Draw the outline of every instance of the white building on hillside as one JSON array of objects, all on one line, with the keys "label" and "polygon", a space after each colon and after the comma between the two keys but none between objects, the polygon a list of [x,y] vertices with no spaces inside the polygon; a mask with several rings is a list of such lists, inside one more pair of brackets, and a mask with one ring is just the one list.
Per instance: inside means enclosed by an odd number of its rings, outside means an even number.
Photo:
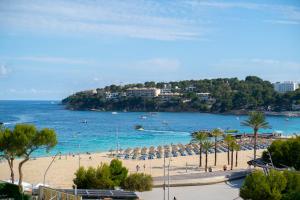
[{"label": "white building on hillside", "polygon": [[160,89],[154,88],[130,88],[126,90],[126,96],[129,97],[139,97],[150,98],[157,97],[160,93]]},{"label": "white building on hillside", "polygon": [[120,93],[118,92],[106,92],[105,95],[106,99],[110,99],[108,100],[113,99],[118,99],[120,95]]},{"label": "white building on hillside", "polygon": [[164,84],[162,90],[161,88],[161,92],[159,93],[163,94],[167,94],[172,93],[172,85],[170,84]]},{"label": "white building on hillside", "polygon": [[161,93],[159,96],[162,102],[168,102],[175,98],[180,97],[181,94],[179,93]]},{"label": "white building on hillside", "polygon": [[210,93],[196,93],[196,94],[199,98],[200,100],[207,101],[210,99]]},{"label": "white building on hillside", "polygon": [[278,93],[282,93],[294,91],[299,88],[299,84],[296,82],[290,81],[286,81],[284,82],[277,82],[273,84],[274,86],[275,91],[280,92]]}]

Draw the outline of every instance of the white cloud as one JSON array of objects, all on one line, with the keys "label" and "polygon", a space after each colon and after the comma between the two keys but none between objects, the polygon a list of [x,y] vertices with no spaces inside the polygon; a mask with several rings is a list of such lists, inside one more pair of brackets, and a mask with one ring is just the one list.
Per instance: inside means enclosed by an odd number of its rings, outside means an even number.
[{"label": "white cloud", "polygon": [[286,20],[265,20],[265,22],[275,24],[290,25],[300,25],[300,21]]},{"label": "white cloud", "polygon": [[277,17],[281,17],[281,19],[273,20],[263,20],[266,22],[270,22],[272,23],[277,22],[277,24],[296,24],[300,23],[300,9],[299,7],[283,4],[285,5],[278,4],[274,4],[254,3],[250,1],[248,2],[241,2],[219,1],[204,1],[194,0],[190,0],[186,2],[188,4],[195,8],[199,8],[208,7],[218,9],[241,9],[254,10],[260,12],[262,12],[268,14],[272,13],[276,15]]},{"label": "white cloud", "polygon": [[[0,25],[3,30],[12,32],[25,31],[29,31],[35,34],[41,33],[55,35],[84,35],[88,34],[100,37],[110,37],[114,36],[168,41],[177,40],[206,40],[209,32],[214,29],[210,26],[211,18],[205,16],[206,8],[221,9],[249,9],[268,14],[272,13],[280,19],[262,19],[263,21],[290,24],[300,23],[300,9],[294,6],[275,4],[267,4],[247,2],[213,1],[187,0],[183,1],[178,0],[170,1],[130,1],[112,0],[86,1],[78,0],[74,1],[68,0],[46,0],[42,1],[32,0],[2,0],[0,3]],[[222,18],[224,13],[220,13]]]},{"label": "white cloud", "polygon": [[95,78],[94,76],[93,81],[96,82],[102,81],[102,78],[96,77]]},{"label": "white cloud", "polygon": [[94,62],[91,60],[76,58],[60,57],[42,56],[21,56],[23,57],[19,57],[9,58],[12,59],[26,61],[38,62],[53,63],[70,64],[90,64]]},{"label": "white cloud", "polygon": [[24,1],[4,0],[0,2],[0,25],[7,28],[16,29],[29,30],[33,32],[51,32],[51,34],[61,34],[65,33],[80,34],[90,33],[98,35],[114,36],[112,35],[139,38],[162,40],[195,39],[202,35],[203,33],[199,26],[194,27],[192,21],[184,19],[175,16],[166,18],[165,13],[170,13],[172,9],[172,4],[166,7],[161,6],[157,2],[137,1],[75,1],[57,1],[53,0],[37,1],[34,0]]},{"label": "white cloud", "polygon": [[2,65],[0,65],[0,77],[3,76],[7,75],[9,72],[10,70],[6,67],[8,66]]}]

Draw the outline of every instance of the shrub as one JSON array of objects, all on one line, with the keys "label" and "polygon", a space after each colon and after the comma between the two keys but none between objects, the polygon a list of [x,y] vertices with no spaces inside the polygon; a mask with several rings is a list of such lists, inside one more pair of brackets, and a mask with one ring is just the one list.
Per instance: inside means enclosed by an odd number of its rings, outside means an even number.
[{"label": "shrub", "polygon": [[18,185],[13,184],[9,183],[0,183],[0,194],[1,198],[6,199],[7,197],[7,199],[11,198],[17,200],[29,200],[30,198],[30,196],[21,193]]},{"label": "shrub", "polygon": [[116,159],[113,159],[110,164],[109,169],[110,167],[111,177],[112,180],[116,186],[122,186],[124,184],[124,180],[126,179],[128,172],[128,170],[124,167],[122,166],[122,162]]},{"label": "shrub", "polygon": [[86,171],[84,167],[80,167],[75,173],[75,178],[73,180],[74,184],[79,188],[87,188],[86,177]]},{"label": "shrub", "polygon": [[104,164],[99,167],[97,167],[96,174],[96,184],[95,188],[104,189],[113,189],[115,185],[118,186],[113,182],[111,174],[111,170],[109,166],[106,164]]},{"label": "shrub", "polygon": [[[273,163],[276,167],[282,167],[286,166],[293,167],[297,170],[300,170],[300,137],[295,137],[297,138],[292,138],[285,141],[278,140],[274,141],[268,149],[271,155]],[[264,151],[263,156],[264,161],[269,162],[270,162],[268,153]]]},{"label": "shrub", "polygon": [[153,185],[153,181],[152,176],[141,173],[136,173],[129,175],[125,180],[124,185],[124,189],[132,191],[140,191],[138,192],[148,191],[152,190]]},{"label": "shrub", "polygon": [[85,189],[112,189],[116,186],[121,186],[124,182],[127,176],[128,170],[124,167],[122,166],[122,162],[115,159],[111,161],[110,165],[104,164],[101,165],[96,168],[90,167],[87,169],[83,168],[85,167],[80,167],[75,173],[75,177],[73,180],[74,184],[76,184],[78,188]]},{"label": "shrub", "polygon": [[300,199],[300,173],[296,172],[287,171],[283,172],[271,170],[269,174],[265,176],[262,171],[256,171],[251,174],[247,176],[240,190],[240,196],[244,199],[261,200],[259,199],[270,200],[293,200]]},{"label": "shrub", "polygon": [[114,187],[114,183],[111,179],[111,175],[109,166],[106,164],[104,164],[97,168],[89,167],[86,171],[84,167],[80,167],[76,172],[75,174],[76,178],[74,179],[73,180],[74,184],[76,184],[79,189],[113,189]]},{"label": "shrub", "polygon": [[286,200],[293,200],[300,199],[300,173],[298,172],[292,172],[286,171],[283,173],[287,181],[287,186],[284,191],[283,198],[281,199]]}]

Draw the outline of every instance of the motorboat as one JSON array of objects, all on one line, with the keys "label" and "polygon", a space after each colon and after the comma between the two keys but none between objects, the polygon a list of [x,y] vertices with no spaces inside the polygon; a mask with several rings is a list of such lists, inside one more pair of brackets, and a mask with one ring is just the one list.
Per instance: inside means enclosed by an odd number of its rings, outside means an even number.
[{"label": "motorboat", "polygon": [[135,130],[141,131],[145,131],[144,130],[143,126],[139,125],[136,125],[135,128]]}]

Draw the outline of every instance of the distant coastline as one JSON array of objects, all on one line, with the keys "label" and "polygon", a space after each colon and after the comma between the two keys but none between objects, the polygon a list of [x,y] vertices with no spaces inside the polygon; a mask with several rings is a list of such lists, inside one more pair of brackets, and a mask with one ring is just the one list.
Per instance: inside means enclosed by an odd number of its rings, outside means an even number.
[{"label": "distant coastline", "polygon": [[[278,112],[266,111],[262,111],[268,116],[277,116],[294,117],[300,117],[300,111],[284,111]],[[183,112],[193,112],[206,113],[213,114],[230,115],[248,115],[249,112],[251,112],[251,110],[234,110],[227,112],[223,113],[217,112],[208,112],[190,111],[173,111],[178,113]],[[112,112],[117,111],[115,110],[109,110],[93,109],[89,109],[86,111],[103,112]],[[144,111],[125,111],[128,112],[146,112]],[[169,111],[154,111],[157,112],[171,112]],[[120,111],[117,110],[119,113]],[[74,111],[76,111],[75,109]],[[122,110],[121,112],[123,112]]]},{"label": "distant coastline", "polygon": [[[278,112],[272,111],[262,111],[266,114],[264,115],[271,116],[277,116],[294,117],[300,117],[300,111],[282,111]],[[223,113],[223,114],[227,114],[242,115],[246,115],[251,111],[239,110],[235,110],[231,111],[227,113]]]},{"label": "distant coastline", "polygon": [[281,93],[274,89],[273,84],[254,76],[247,76],[244,81],[236,78],[227,78],[196,80],[186,80],[174,82],[148,82],[136,84],[118,85],[111,85],[103,88],[99,88],[77,92],[63,99],[62,102],[66,109],[75,110],[110,111],[150,112],[199,112],[206,113],[227,114],[244,115],[253,110],[264,111],[267,115],[280,116],[300,116],[300,89]]}]

